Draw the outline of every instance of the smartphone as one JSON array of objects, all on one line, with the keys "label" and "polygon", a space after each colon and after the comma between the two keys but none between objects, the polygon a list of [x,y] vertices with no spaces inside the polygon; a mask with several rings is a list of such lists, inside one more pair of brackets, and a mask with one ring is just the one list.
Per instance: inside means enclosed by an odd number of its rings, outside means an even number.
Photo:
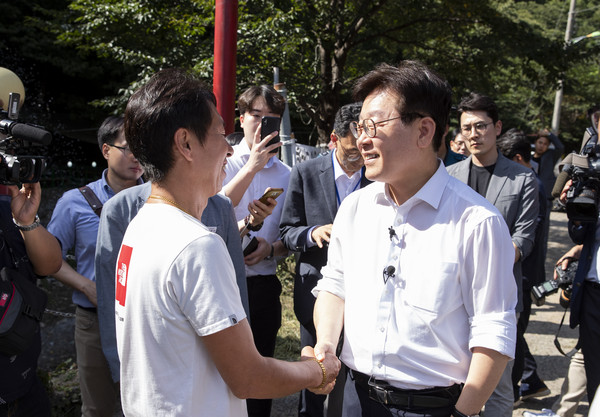
[{"label": "smartphone", "polygon": [[[261,120],[261,140],[273,132],[280,130],[280,118],[272,116],[263,116]],[[279,134],[273,138],[268,142],[267,146],[277,143],[281,140]],[[277,153],[277,150],[274,150],[269,153]]]},{"label": "smartphone", "polygon": [[243,251],[243,255],[244,257],[252,253],[253,252],[257,249],[259,243],[256,237],[249,238],[248,236],[244,236],[242,243]]},{"label": "smartphone", "polygon": [[266,200],[269,198],[277,199],[276,198],[283,193],[283,188],[268,188],[259,200],[262,203],[267,205],[270,203]]}]

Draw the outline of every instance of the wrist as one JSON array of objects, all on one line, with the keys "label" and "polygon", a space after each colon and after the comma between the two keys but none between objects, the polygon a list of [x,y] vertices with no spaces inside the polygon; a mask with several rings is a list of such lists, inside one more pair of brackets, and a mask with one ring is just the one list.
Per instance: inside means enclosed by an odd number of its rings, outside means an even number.
[{"label": "wrist", "polygon": [[274,254],[274,245],[271,244],[270,247],[270,254],[263,259],[268,260],[269,260],[273,258]]},{"label": "wrist", "polygon": [[17,228],[22,231],[30,231],[35,229],[40,226],[40,220],[38,215],[36,214],[34,221],[30,224],[26,225],[20,224],[17,220],[13,218],[13,221]]},{"label": "wrist", "polygon": [[452,417],[479,417],[479,413],[469,415],[461,412],[455,407],[452,413]]},{"label": "wrist", "polygon": [[321,389],[326,385],[327,377],[326,369],[322,362],[321,362],[315,358],[311,358],[312,361],[316,362],[319,366],[320,367],[319,371],[321,380],[320,385],[314,388],[315,389]]},{"label": "wrist", "polygon": [[251,220],[251,215],[247,215],[244,220],[245,225],[247,230],[254,231],[254,232],[258,231],[262,228],[263,224],[263,222],[260,223],[256,225],[252,225]]}]

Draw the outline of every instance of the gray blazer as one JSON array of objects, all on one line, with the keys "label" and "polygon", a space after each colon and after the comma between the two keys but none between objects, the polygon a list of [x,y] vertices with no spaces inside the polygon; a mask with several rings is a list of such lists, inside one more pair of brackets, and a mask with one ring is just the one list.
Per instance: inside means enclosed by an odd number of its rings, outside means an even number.
[{"label": "gray blazer", "polygon": [[[494,170],[485,197],[490,202],[498,209],[508,226],[512,240],[521,253],[520,261],[515,264],[513,269],[519,292],[519,297],[516,311],[520,312],[522,308],[522,281],[521,260],[525,258],[531,253],[535,238],[536,221],[539,212],[538,187],[534,174],[530,169],[508,159],[499,153]],[[448,173],[468,185],[469,175],[472,157],[471,156],[465,160],[448,167]]]},{"label": "gray blazer", "polygon": [[[110,368],[112,377],[115,382],[119,381],[120,365],[117,350],[114,309],[115,293],[115,268],[118,255],[125,231],[131,220],[135,217],[150,195],[151,189],[151,182],[126,189],[120,192],[112,198],[103,206],[99,227],[95,257],[95,271],[97,290],[98,312],[102,349]],[[238,228],[233,212],[233,208],[228,198],[219,194],[210,198],[202,215],[202,223],[208,227],[216,227],[216,231],[223,239],[233,262],[241,298],[245,312],[249,316],[246,276]]]},{"label": "gray blazer", "polygon": [[[312,324],[313,311],[315,299],[311,292],[317,282],[322,276],[320,271],[327,261],[327,247],[321,248],[317,246],[307,247],[308,233],[313,226],[332,224],[338,209],[332,158],[329,154],[297,164],[293,167],[280,221],[280,233],[283,243],[289,250],[300,253],[296,268],[296,273],[294,285],[294,311],[300,323],[305,327],[310,328]],[[361,188],[370,183],[363,175],[361,182]]]}]

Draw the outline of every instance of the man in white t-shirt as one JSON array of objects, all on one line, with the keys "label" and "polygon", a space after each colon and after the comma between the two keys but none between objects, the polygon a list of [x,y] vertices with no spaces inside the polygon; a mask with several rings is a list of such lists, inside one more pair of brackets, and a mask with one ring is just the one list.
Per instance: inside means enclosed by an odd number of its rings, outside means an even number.
[{"label": "man in white t-shirt", "polygon": [[255,348],[236,284],[234,269],[223,240],[201,223],[200,218],[209,198],[220,190],[225,174],[225,166],[232,150],[225,140],[223,120],[216,111],[214,96],[198,81],[181,70],[171,69],[158,72],[130,98],[125,115],[125,133],[132,151],[144,167],[152,182],[151,196],[126,230],[117,263],[115,308],[118,352],[121,360],[121,389],[123,409],[126,416],[190,416],[197,415],[246,416],[245,397],[268,398],[287,395],[309,386],[319,393],[331,391],[340,363],[333,354],[317,362],[311,348],[304,348],[303,361],[290,363],[262,357]]}]

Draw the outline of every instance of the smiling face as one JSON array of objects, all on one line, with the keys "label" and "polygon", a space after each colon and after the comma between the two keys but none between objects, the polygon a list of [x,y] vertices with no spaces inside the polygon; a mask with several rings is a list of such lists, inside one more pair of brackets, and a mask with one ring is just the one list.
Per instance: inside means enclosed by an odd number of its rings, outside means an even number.
[{"label": "smiling face", "polygon": [[213,105],[212,108],[212,120],[205,137],[204,143],[200,147],[200,155],[197,166],[195,170],[203,178],[202,182],[211,196],[217,194],[221,189],[226,175],[225,168],[227,162],[227,158],[233,154],[233,149],[226,140],[224,124],[223,120]]},{"label": "smiling face", "polygon": [[[401,121],[397,108],[398,98],[385,91],[371,93],[364,101],[359,120],[371,119],[375,122],[397,118],[377,125],[375,137],[371,138],[363,131],[358,140],[358,147],[364,159],[365,174],[370,180],[383,182],[391,184],[411,178],[412,173],[418,168],[419,160],[418,156],[419,152],[418,140],[419,132],[416,120],[406,125]],[[435,154],[430,146],[430,154]]]},{"label": "smiling face", "polygon": [[[498,155],[496,144],[496,138],[500,135],[502,124],[500,120],[494,124],[492,120],[485,111],[464,111],[460,117],[460,123],[462,134],[467,141],[469,151],[473,156],[473,163],[479,166],[487,166],[492,165],[496,162]],[[485,126],[480,129],[475,128],[476,125]],[[468,134],[464,130],[469,130]]]}]

